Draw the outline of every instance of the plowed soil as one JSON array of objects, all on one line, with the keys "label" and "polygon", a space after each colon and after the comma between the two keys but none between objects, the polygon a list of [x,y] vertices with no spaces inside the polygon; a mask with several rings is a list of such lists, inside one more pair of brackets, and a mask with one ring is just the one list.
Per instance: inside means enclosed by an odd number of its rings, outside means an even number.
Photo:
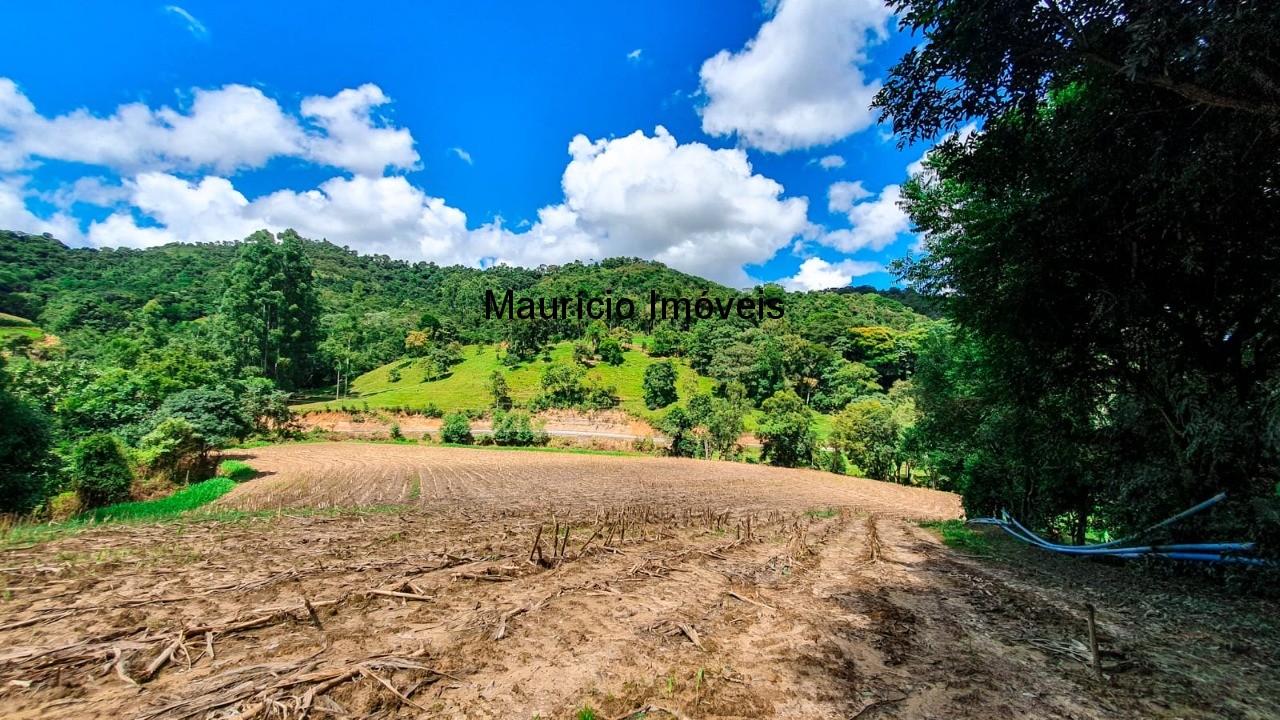
[{"label": "plowed soil", "polygon": [[[267,512],[197,521],[107,526],[56,541],[0,552],[0,718],[573,718],[588,706],[597,718],[984,718],[1275,717],[1280,714],[1272,668],[1280,661],[1273,606],[1257,601],[1202,602],[1198,590],[1148,583],[1122,567],[977,559],[955,553],[910,520],[956,517],[960,506],[952,495],[824,474],[727,463],[474,449],[334,443],[263,448],[238,454],[263,473],[221,500],[223,509]],[[1084,601],[1097,603],[1104,678],[1094,679],[1084,654]]]}]

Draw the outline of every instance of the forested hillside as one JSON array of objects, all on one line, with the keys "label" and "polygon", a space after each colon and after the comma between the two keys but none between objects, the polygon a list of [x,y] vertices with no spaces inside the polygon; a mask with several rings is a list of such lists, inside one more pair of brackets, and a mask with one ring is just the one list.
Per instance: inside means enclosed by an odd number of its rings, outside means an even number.
[{"label": "forested hillside", "polygon": [[[528,427],[528,413],[557,408],[587,410],[621,407],[656,423],[671,439],[669,454],[741,458],[740,435],[750,429],[764,443],[764,460],[781,465],[810,465],[884,478],[931,478],[923,447],[911,431],[916,418],[910,387],[917,347],[939,322],[875,291],[789,293],[774,284],[740,292],[642,260],[623,258],[534,269],[446,267],[365,256],[288,232],[277,238],[264,232],[237,243],[109,250],[70,249],[51,238],[0,232],[0,308],[35,322],[57,342],[34,343],[19,335],[8,341],[7,393],[30,417],[31,446],[48,449],[25,459],[7,508],[28,511],[59,491],[73,491],[89,502],[85,476],[97,471],[75,465],[81,453],[143,477],[200,475],[212,450],[252,435],[280,437],[291,433],[289,398],[331,398],[337,407],[385,407],[436,414],[461,413],[454,426],[480,414],[494,415],[495,427]],[[601,298],[632,301],[637,311],[628,318],[486,319],[486,292],[501,296],[509,289],[523,298]],[[781,302],[780,319],[756,311],[653,318],[650,294],[708,302]],[[928,310],[928,300],[898,289],[891,294]],[[377,368],[377,372],[352,391],[352,380]],[[380,396],[360,399],[376,387]]]}]

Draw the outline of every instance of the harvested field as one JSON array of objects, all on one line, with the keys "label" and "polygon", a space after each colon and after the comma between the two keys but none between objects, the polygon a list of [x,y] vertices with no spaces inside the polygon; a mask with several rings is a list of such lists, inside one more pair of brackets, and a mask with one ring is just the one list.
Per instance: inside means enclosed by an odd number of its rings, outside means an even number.
[{"label": "harvested field", "polygon": [[737,511],[796,510],[841,506],[903,518],[935,520],[960,517],[959,499],[952,494],[818,472],[727,462],[712,462],[686,459],[380,444],[345,443],[280,446],[230,454],[249,463],[264,475],[225,496],[221,504],[241,509],[326,508],[402,504],[464,508],[475,506],[527,511],[549,509],[584,512],[598,507],[646,504],[682,510],[698,510],[727,503]]},{"label": "harvested field", "polygon": [[[998,564],[961,556],[904,518],[953,517],[959,510],[954,496],[810,472],[697,461],[343,443],[262,448],[241,453],[264,474],[222,499],[227,508],[286,510],[264,516],[145,526],[108,526],[53,542],[0,552],[0,716],[92,718],[570,718],[589,705],[599,718],[950,718],[1275,717],[1280,712],[1272,669],[1279,659],[1274,605],[1199,601],[1194,588],[1172,601],[1175,588],[1137,580],[1122,568],[1048,560]],[[1085,600],[1097,602],[1106,680],[1095,681],[1081,655]],[[301,508],[396,504],[376,511],[317,512]]]}]

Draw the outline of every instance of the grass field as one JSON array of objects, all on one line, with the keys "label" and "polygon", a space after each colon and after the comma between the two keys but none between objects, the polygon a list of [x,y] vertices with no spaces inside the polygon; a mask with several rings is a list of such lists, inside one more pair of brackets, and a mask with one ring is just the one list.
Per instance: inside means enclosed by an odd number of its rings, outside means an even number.
[{"label": "grass field", "polygon": [[33,341],[38,340],[45,335],[42,330],[30,321],[20,317],[0,312],[0,345],[15,337],[26,337]]},{"label": "grass field", "polygon": [[[513,401],[526,404],[538,394],[542,369],[548,364],[540,359],[512,368],[502,365],[498,347],[490,345],[469,345],[464,348],[463,361],[453,367],[450,375],[442,379],[424,382],[422,367],[410,360],[400,360],[378,368],[357,378],[350,387],[355,397],[342,400],[324,400],[297,406],[296,410],[337,409],[345,402],[350,406],[367,402],[370,408],[402,407],[421,408],[431,403],[445,412],[486,409],[492,404],[485,384],[494,370],[502,371],[507,377]],[[624,353],[624,363],[618,367],[598,362],[587,374],[615,387],[621,400],[620,408],[647,419],[659,418],[665,411],[650,411],[644,406],[642,383],[645,369],[662,358],[651,358],[641,351],[628,349]],[[699,391],[707,392],[714,386],[710,379],[698,376],[683,359],[675,358],[678,375],[677,389],[681,392],[681,401],[687,400],[686,386],[691,378],[695,380]],[[573,344],[565,342],[553,346],[550,353],[553,362],[571,362]],[[400,379],[394,383],[391,379],[393,370],[399,373]]]},{"label": "grass field", "polygon": [[[421,409],[432,403],[443,412],[487,409],[492,403],[485,384],[494,370],[502,371],[507,377],[513,401],[526,404],[539,393],[541,373],[547,363],[540,359],[512,368],[502,365],[499,348],[492,345],[469,345],[464,348],[463,361],[453,367],[449,377],[426,382],[421,367],[412,360],[403,359],[383,366],[358,377],[351,385],[352,395],[341,400],[325,399],[320,394],[312,395],[314,401],[294,406],[294,410],[307,411],[348,408],[362,409],[366,403],[370,409],[395,408]],[[624,353],[624,364],[617,366],[599,363],[588,371],[588,375],[616,388],[620,401],[619,408],[653,424],[657,424],[670,408],[649,410],[643,402],[643,377],[646,367],[666,359],[650,357],[640,350],[627,349]],[[690,381],[694,381],[699,392],[710,392],[714,386],[714,380],[698,375],[683,358],[671,358],[677,369],[677,388],[681,403],[688,402]],[[553,362],[569,363],[572,358],[572,343],[565,342],[553,346],[550,353]],[[829,415],[816,414],[815,429],[822,439],[829,435],[832,421]],[[753,409],[744,420],[744,429],[751,433],[757,426],[760,412]],[[399,372],[400,380],[392,382],[393,371]]]}]

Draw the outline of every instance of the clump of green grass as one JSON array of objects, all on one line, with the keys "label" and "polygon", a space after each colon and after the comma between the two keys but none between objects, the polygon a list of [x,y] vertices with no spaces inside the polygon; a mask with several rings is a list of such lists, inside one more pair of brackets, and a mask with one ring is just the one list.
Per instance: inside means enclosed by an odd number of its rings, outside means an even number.
[{"label": "clump of green grass", "polygon": [[238,482],[245,481],[251,479],[257,475],[257,471],[249,465],[243,462],[236,460],[225,460],[219,464],[217,473],[218,477],[232,480]]},{"label": "clump of green grass", "polygon": [[575,716],[576,720],[598,720],[598,715],[592,707],[588,705],[584,705],[581,709],[579,709]]},{"label": "clump of green grass", "polygon": [[805,514],[810,517],[822,519],[830,519],[835,517],[838,515],[838,511],[832,508],[828,508],[823,510],[812,509],[807,511]]},{"label": "clump of green grass", "polygon": [[960,520],[948,520],[946,521],[921,523],[921,526],[931,530],[940,536],[943,542],[950,547],[977,555],[987,555],[992,551],[989,539]]},{"label": "clump of green grass", "polygon": [[100,523],[105,521],[156,520],[168,519],[207,504],[227,493],[236,486],[235,480],[224,477],[218,477],[192,485],[164,498],[148,501],[123,503],[100,508],[84,514],[79,519]]}]

